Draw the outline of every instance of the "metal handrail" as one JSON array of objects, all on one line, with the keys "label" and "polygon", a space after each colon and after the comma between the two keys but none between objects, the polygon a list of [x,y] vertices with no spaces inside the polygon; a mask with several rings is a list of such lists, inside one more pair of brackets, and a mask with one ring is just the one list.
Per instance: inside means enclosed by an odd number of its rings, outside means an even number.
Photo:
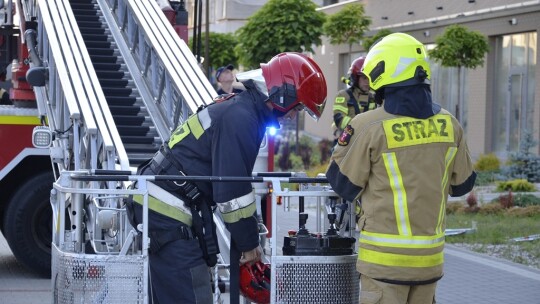
[{"label": "metal handrail", "polygon": [[[118,155],[118,161],[122,170],[128,170],[130,166],[127,154],[121,139],[107,102],[91,60],[80,31],[73,30],[73,38],[76,42],[79,52],[76,52],[78,61],[82,63],[82,70],[86,69],[86,73],[81,73],[84,78],[86,84],[90,85],[88,94],[93,111],[96,115],[96,119],[100,128],[101,132],[105,134],[104,139],[106,152],[111,154],[106,158],[109,163],[106,168],[114,168],[115,156]],[[66,16],[69,23],[72,28],[78,28],[75,18],[67,0],[63,0]],[[106,144],[109,137],[111,141],[111,145]],[[97,115],[98,112],[102,115]]]},{"label": "metal handrail", "polygon": [[193,55],[185,43],[178,36],[157,5],[154,1],[128,0],[97,0],[103,9],[105,18],[109,24],[116,24],[115,28],[111,29],[111,33],[119,43],[119,49],[122,54],[129,53],[135,60],[127,65],[141,94],[152,98],[143,98],[150,114],[155,123],[162,140],[167,140],[171,132],[200,106],[210,103],[217,94],[199,67]]},{"label": "metal handrail", "polygon": [[[80,87],[80,82],[74,77],[77,77],[77,72],[70,69],[68,59],[69,57],[73,66],[73,56],[69,47],[60,47],[66,44],[64,29],[61,25],[62,21],[57,24],[55,19],[50,10],[50,5],[55,3],[51,1],[39,0],[39,19],[43,25],[43,34],[39,35],[42,40],[40,45],[47,46],[47,51],[43,50],[42,54],[47,56],[43,61],[48,63],[50,68],[49,93],[47,97],[47,103],[49,107],[49,116],[56,118],[49,121],[53,123],[50,127],[55,131],[57,130],[64,131],[72,127],[72,131],[75,136],[72,148],[76,153],[73,154],[75,167],[79,168],[80,162],[80,146],[84,146],[83,140],[79,140],[79,127],[83,131],[83,135],[89,137],[88,140],[95,137],[98,131],[96,122],[91,112],[90,108],[85,102],[82,95],[79,101],[76,93],[76,87]],[[68,147],[70,144],[68,138],[60,137],[55,144],[61,147]],[[61,167],[65,167],[69,166],[69,161],[66,161],[67,156],[63,155],[64,162],[58,162]]]}]

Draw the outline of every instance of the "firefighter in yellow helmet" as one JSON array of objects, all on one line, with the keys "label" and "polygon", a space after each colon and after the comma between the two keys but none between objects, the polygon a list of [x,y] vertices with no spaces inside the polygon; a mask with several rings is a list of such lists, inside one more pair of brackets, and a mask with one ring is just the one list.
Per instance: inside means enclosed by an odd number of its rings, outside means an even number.
[{"label": "firefighter in yellow helmet", "polygon": [[443,276],[443,252],[445,237],[445,209],[448,196],[463,196],[472,189],[476,178],[463,130],[456,118],[432,101],[429,81],[430,71],[425,48],[418,40],[404,33],[393,33],[383,38],[371,48],[364,63],[363,72],[369,79],[370,87],[379,95],[384,97],[383,106],[353,118],[340,137],[331,159],[326,175],[335,192],[346,200],[362,199],[362,213],[358,224],[360,231],[357,269],[361,274],[361,303],[435,303],[436,282]]},{"label": "firefighter in yellow helmet", "polygon": [[349,70],[349,79],[348,84],[351,86],[346,89],[339,91],[334,101],[333,108],[333,121],[332,126],[335,138],[334,145],[337,143],[337,139],[343,130],[349,123],[352,118],[356,115],[376,108],[376,104],[372,94],[371,94],[367,77],[361,72],[366,57],[359,57],[353,61]]}]

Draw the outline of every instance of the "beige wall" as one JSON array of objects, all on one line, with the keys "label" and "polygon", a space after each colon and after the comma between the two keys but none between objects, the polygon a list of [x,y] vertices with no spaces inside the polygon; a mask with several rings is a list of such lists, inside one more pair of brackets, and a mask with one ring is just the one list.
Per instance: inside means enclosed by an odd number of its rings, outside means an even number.
[{"label": "beige wall", "polygon": [[534,127],[535,137],[538,144],[536,148],[536,153],[540,155],[540,96],[540,37],[538,37],[540,32],[540,16],[537,16],[536,22],[537,26],[536,30],[537,34],[537,50],[535,75],[536,79],[535,96],[535,105],[534,110],[536,114],[534,116]]},{"label": "beige wall", "polygon": [[316,122],[311,119],[306,119],[304,130],[309,133],[324,138],[333,138],[331,126],[332,122],[332,108],[334,99],[341,84],[340,79],[343,75],[343,71],[340,71],[339,54],[348,52],[348,47],[325,47],[329,45],[324,37],[323,40],[323,46],[317,49],[315,59],[324,73],[326,79],[328,92],[326,105],[322,117]]}]

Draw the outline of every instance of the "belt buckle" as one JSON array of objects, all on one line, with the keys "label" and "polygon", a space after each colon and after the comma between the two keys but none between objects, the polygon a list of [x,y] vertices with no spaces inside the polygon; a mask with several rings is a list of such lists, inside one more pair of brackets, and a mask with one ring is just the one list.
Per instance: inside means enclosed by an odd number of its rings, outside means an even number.
[{"label": "belt buckle", "polygon": [[184,237],[184,239],[189,240],[193,238],[192,235],[192,233],[190,231],[190,227],[184,226],[180,226],[179,229],[181,233]]},{"label": "belt buckle", "polygon": [[[177,181],[173,181],[173,183],[177,186],[182,187],[186,185],[187,181],[183,181],[183,182],[179,184]],[[186,176],[184,172],[179,170],[178,172],[183,176],[185,177]]]}]

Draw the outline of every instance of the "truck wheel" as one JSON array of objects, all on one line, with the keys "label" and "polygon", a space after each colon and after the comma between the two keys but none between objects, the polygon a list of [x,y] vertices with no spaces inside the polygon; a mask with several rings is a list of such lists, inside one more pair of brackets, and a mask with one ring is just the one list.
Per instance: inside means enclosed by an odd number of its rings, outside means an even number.
[{"label": "truck wheel", "polygon": [[45,172],[37,175],[26,181],[13,195],[8,208],[4,216],[4,235],[17,261],[29,269],[43,276],[50,276],[51,270],[52,215],[50,203],[50,193],[54,179],[51,172]]}]

